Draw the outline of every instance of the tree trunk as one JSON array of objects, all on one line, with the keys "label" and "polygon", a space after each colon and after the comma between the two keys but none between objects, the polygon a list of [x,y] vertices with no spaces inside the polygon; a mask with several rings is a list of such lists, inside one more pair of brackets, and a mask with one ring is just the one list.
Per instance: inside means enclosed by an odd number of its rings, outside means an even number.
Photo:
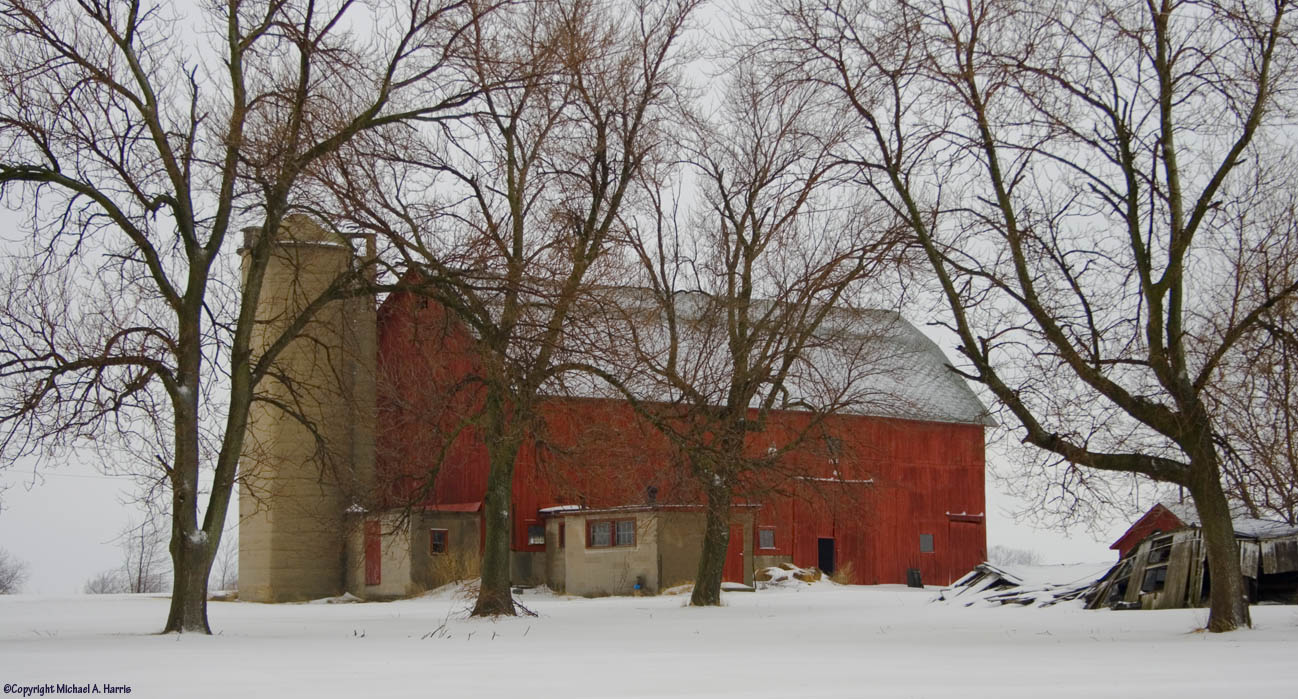
[{"label": "tree trunk", "polygon": [[698,570],[690,603],[691,606],[717,606],[721,604],[720,593],[724,566],[729,540],[729,527],[731,496],[730,488],[722,485],[710,484],[707,489],[706,520],[702,551],[700,555]]},{"label": "tree trunk", "polygon": [[1189,486],[1200,520],[1210,579],[1210,609],[1208,630],[1212,632],[1225,632],[1252,626],[1240,561],[1239,548],[1235,538],[1229,505],[1221,486],[1219,473],[1214,460],[1207,466],[1194,464],[1196,477]]},{"label": "tree trunk", "polygon": [[173,529],[171,547],[173,562],[173,585],[169,615],[163,633],[176,633],[193,632],[211,634],[206,611],[207,607],[208,581],[212,561],[207,540],[200,530],[192,540],[185,537],[177,530]]},{"label": "tree trunk", "polygon": [[511,589],[510,552],[510,515],[513,471],[521,439],[508,433],[504,418],[504,407],[500,400],[488,395],[486,408],[488,427],[487,441],[490,468],[483,508],[485,529],[480,588],[472,616],[516,615]]},{"label": "tree trunk", "polygon": [[175,453],[170,475],[172,490],[172,527],[169,547],[173,563],[173,585],[170,610],[164,633],[193,632],[211,634],[206,612],[208,578],[212,561],[212,549],[206,533],[199,528],[197,516],[199,465],[200,458],[198,408],[199,383],[202,370],[200,331],[200,304],[191,304],[181,317],[177,375],[180,385],[172,392]]}]

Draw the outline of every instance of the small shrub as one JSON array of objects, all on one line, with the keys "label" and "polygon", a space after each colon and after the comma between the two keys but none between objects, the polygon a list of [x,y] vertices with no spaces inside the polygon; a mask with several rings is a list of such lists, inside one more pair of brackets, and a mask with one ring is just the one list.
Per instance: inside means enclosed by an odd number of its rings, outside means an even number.
[{"label": "small shrub", "polygon": [[431,586],[435,588],[453,582],[459,582],[479,577],[480,573],[480,559],[475,555],[471,555],[466,552],[455,552],[453,553],[439,554],[431,556],[429,562],[429,575]]},{"label": "small shrub", "polygon": [[831,581],[837,584],[844,585],[856,584],[856,578],[853,563],[847,562],[836,569],[829,577]]}]

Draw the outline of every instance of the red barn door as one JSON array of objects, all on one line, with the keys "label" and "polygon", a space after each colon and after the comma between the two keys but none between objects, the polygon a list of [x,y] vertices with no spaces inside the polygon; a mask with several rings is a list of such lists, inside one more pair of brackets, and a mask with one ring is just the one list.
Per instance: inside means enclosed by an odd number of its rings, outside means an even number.
[{"label": "red barn door", "polygon": [[729,539],[723,571],[723,582],[736,582],[745,583],[744,568],[744,546],[743,525],[737,525],[730,528]]},{"label": "red barn door", "polygon": [[381,581],[381,523],[376,520],[365,521],[364,537],[365,585],[379,585]]},{"label": "red barn door", "polygon": [[979,524],[954,521],[949,524],[950,544],[951,550],[947,556],[949,565],[947,585],[969,572],[976,566],[986,560],[985,539],[984,528]]}]

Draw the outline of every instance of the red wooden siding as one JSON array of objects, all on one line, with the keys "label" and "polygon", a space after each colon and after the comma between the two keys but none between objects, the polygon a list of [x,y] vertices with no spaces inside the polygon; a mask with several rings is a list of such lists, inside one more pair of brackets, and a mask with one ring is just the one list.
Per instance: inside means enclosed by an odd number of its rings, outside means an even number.
[{"label": "red wooden siding", "polygon": [[[826,420],[821,430],[840,445],[835,457],[815,438],[786,456],[790,466],[809,477],[793,482],[760,475],[749,480],[736,495],[736,503],[758,504],[757,525],[775,527],[775,549],[756,551],[762,555],[789,555],[798,566],[817,564],[817,538],[834,538],[838,568],[851,564],[856,583],[905,583],[907,568],[919,568],[926,584],[949,584],[985,559],[984,435],[982,426],[843,415]],[[470,422],[481,405],[481,385],[471,380],[478,366],[469,333],[436,306],[400,294],[388,298],[379,314],[380,383],[379,404],[378,471],[393,504],[423,494],[424,504],[476,502],[484,496],[488,468],[485,444]],[[517,551],[544,551],[527,543],[527,525],[546,506],[573,504],[596,508],[645,503],[652,486],[657,504],[700,504],[703,498],[667,440],[620,401],[570,398],[550,400],[542,410],[543,433],[527,440],[516,461],[513,488],[511,546]],[[791,412],[772,415],[765,432],[752,434],[748,447],[755,454],[786,443],[809,419],[805,413]],[[919,534],[933,534],[934,552],[920,554]]]}]

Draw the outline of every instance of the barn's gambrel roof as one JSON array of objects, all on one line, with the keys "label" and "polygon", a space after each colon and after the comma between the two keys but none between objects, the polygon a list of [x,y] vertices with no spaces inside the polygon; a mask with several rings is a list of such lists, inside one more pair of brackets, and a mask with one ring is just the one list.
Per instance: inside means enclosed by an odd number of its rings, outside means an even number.
[{"label": "barn's gambrel roof", "polygon": [[[841,413],[947,423],[995,425],[989,412],[962,376],[955,371],[938,345],[894,310],[836,308],[816,332],[816,338],[790,373],[780,402],[794,410],[803,407],[815,409],[835,401]],[[667,324],[661,312],[644,291],[623,288],[606,291],[592,323],[623,328],[602,334],[613,342],[639,343],[643,355],[663,357],[669,348]],[[677,295],[679,361],[687,363],[689,372],[726,377],[725,339],[715,322],[706,320],[723,314],[712,297],[696,292]],[[601,356],[583,357],[622,379],[641,399],[668,402],[680,397],[657,377],[636,368],[637,358],[605,346]],[[621,398],[619,393],[599,380],[578,374],[564,377],[551,388],[554,394],[598,398]],[[716,396],[724,395],[724,377],[712,389]]]}]

